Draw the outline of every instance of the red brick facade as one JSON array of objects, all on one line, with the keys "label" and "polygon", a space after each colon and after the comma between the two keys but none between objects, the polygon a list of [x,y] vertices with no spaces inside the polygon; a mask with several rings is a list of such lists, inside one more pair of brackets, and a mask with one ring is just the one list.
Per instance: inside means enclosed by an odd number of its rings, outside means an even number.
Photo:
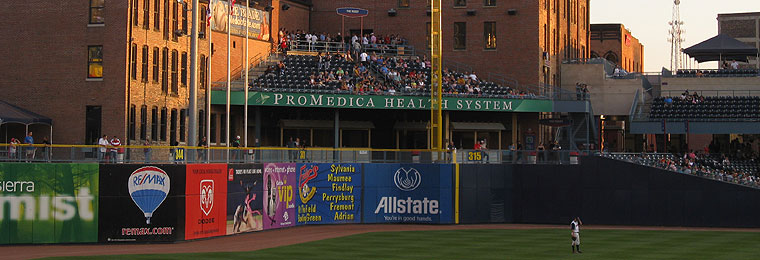
[{"label": "red brick facade", "polygon": [[644,62],[644,48],[637,38],[633,37],[632,33],[621,24],[595,24],[591,26],[590,36],[591,38],[591,57],[602,57],[619,66],[623,69],[629,72],[643,72]]}]

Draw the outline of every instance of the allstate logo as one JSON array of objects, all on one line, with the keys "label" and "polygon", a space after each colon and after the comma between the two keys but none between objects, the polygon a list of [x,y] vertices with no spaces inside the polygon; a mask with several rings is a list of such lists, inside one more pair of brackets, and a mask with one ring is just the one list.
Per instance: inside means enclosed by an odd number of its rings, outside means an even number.
[{"label": "allstate logo", "polygon": [[146,223],[150,225],[150,220],[155,210],[160,206],[167,196],[170,190],[170,181],[169,177],[165,171],[159,168],[151,166],[147,166],[135,170],[130,176],[128,183],[128,190],[133,201],[141,210],[146,218]]},{"label": "allstate logo", "polygon": [[407,170],[402,167],[397,170],[394,175],[394,183],[400,190],[405,191],[412,191],[416,189],[421,183],[421,175],[417,169],[411,168]]}]

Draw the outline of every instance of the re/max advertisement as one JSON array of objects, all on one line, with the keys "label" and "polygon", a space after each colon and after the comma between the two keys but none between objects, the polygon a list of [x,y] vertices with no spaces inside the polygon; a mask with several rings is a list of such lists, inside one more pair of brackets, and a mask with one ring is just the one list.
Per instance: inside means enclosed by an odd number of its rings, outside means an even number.
[{"label": "re/max advertisement", "polygon": [[445,164],[365,164],[364,211],[364,223],[424,223],[428,224],[447,223],[452,223],[453,210],[452,195],[452,166]]},{"label": "re/max advertisement", "polygon": [[298,180],[298,225],[309,224],[359,223],[361,219],[361,206],[362,164],[343,163],[327,164],[308,163],[306,164],[297,164]]},{"label": "re/max advertisement", "polygon": [[184,165],[141,165],[119,164],[105,164],[100,166],[101,204],[99,214],[99,242],[168,241],[184,240],[185,204],[186,169]]}]

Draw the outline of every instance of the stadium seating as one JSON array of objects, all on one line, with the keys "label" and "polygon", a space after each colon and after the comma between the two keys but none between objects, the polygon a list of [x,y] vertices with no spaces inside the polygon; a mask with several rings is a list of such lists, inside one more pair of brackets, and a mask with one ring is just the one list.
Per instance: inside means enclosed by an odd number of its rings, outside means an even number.
[{"label": "stadium seating", "polygon": [[659,97],[654,99],[652,105],[650,113],[650,119],[654,121],[665,119],[681,120],[700,121],[756,121],[760,120],[760,97],[754,96],[721,96],[717,97],[704,97],[704,100],[692,101],[685,100],[678,97],[672,97],[672,105],[665,102],[666,97]]},{"label": "stadium seating", "polygon": [[753,77],[760,76],[760,70],[754,69],[723,69],[717,70],[713,69],[709,70],[689,69],[681,69],[676,72],[676,77]]}]

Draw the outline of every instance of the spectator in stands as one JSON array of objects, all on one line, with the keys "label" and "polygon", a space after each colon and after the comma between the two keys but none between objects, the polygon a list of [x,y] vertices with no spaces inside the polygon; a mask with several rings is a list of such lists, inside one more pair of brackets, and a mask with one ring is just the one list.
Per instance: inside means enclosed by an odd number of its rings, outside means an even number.
[{"label": "spectator in stands", "polygon": [[456,147],[453,141],[454,140],[450,140],[445,143],[447,143],[446,150],[447,150],[446,153],[447,158],[445,159],[449,162],[452,162],[454,156],[456,151]]},{"label": "spectator in stands", "polygon": [[12,137],[9,143],[9,153],[8,151],[9,158],[11,161],[15,161],[18,157],[18,153],[17,148],[20,143],[17,139],[13,138]]},{"label": "spectator in stands", "polygon": [[32,136],[33,132],[28,132],[24,140],[24,144],[28,146],[25,149],[25,159],[27,163],[32,161],[34,158],[35,151],[35,147],[33,147],[34,143],[34,140]]},{"label": "spectator in stands", "polygon": [[737,61],[735,60],[734,59],[731,63],[731,68],[735,70],[737,70],[739,65]]},{"label": "spectator in stands", "polygon": [[110,150],[110,163],[116,163],[118,162],[117,157],[117,155],[120,149],[121,144],[120,139],[116,136],[112,136],[114,137],[110,140],[110,144],[112,148]]},{"label": "spectator in stands", "polygon": [[149,137],[144,142],[143,144],[144,148],[144,160],[146,164],[151,162],[151,150],[150,146],[152,146],[152,143]]},{"label": "spectator in stands", "polygon": [[98,150],[98,159],[100,162],[104,162],[106,156],[107,148],[110,144],[110,143],[107,138],[109,137],[107,135],[103,135],[98,141],[98,145],[100,146]]},{"label": "spectator in stands", "polygon": [[276,69],[278,74],[283,75],[284,75],[287,68],[285,64],[281,61],[277,64],[277,68]]},{"label": "spectator in stands", "polygon": [[670,97],[666,97],[664,100],[665,104],[667,107],[671,107],[673,103],[673,99]]},{"label": "spectator in stands", "polygon": [[51,152],[52,146],[47,137],[44,137],[42,143],[44,145],[43,150],[43,158],[46,162],[50,162],[51,158]]}]

